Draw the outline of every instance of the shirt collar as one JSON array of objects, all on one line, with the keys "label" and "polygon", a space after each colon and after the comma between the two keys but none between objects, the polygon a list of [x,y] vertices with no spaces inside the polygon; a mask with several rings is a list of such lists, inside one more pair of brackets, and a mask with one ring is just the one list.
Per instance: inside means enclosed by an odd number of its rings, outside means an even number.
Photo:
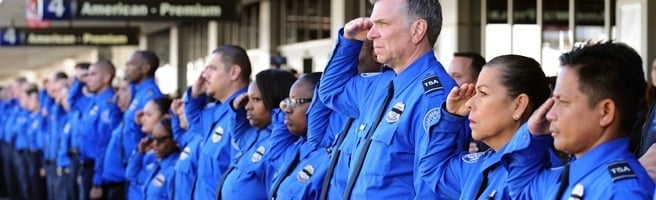
[{"label": "shirt collar", "polygon": [[147,88],[148,87],[152,85],[156,85],[155,80],[153,77],[149,77],[140,82],[141,83],[134,84],[134,87],[131,89],[135,89],[136,91],[140,91]]},{"label": "shirt collar", "polygon": [[596,168],[603,164],[607,164],[611,160],[616,159],[627,153],[626,149],[628,149],[628,138],[622,137],[604,143],[590,150],[581,157],[575,160],[570,162],[570,171],[569,175],[570,179],[570,184],[579,182],[582,178],[591,172]]},{"label": "shirt collar", "polygon": [[[441,67],[437,61],[432,50],[430,50],[413,62],[405,69],[399,74],[398,73],[394,79],[395,98],[399,96],[405,88],[410,88],[409,85],[415,82],[420,78],[425,71],[431,67],[436,67],[432,61],[436,63]],[[384,69],[387,67],[383,67],[383,71],[387,71]]]}]

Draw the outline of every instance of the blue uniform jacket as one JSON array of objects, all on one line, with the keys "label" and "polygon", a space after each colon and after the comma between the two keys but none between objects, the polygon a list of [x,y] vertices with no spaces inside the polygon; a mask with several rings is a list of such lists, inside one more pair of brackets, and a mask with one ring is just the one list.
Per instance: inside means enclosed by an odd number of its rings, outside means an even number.
[{"label": "blue uniform jacket", "polygon": [[104,154],[103,160],[102,165],[103,163],[102,179],[107,183],[118,183],[122,182],[126,180],[125,173],[126,175],[125,168],[128,162],[124,162],[130,155],[125,153],[123,149],[122,142],[125,136],[123,131],[125,126],[122,121],[116,128],[112,131],[110,140],[107,146],[106,152]]},{"label": "blue uniform jacket", "polygon": [[26,130],[27,135],[28,139],[28,148],[33,151],[42,151],[44,146],[45,136],[45,132],[43,129],[43,125],[45,121],[43,117],[40,112],[33,112],[35,113],[30,113],[28,121],[28,126]]},{"label": "blue uniform jacket", "polygon": [[171,199],[173,195],[174,190],[173,186],[174,166],[179,156],[180,151],[175,151],[170,154],[164,158],[158,158],[154,163],[155,167],[151,170],[147,170],[147,179],[143,186],[144,199],[149,200],[154,200]]},{"label": "blue uniform jacket", "polygon": [[586,199],[649,199],[653,198],[654,183],[647,173],[634,156],[628,152],[628,138],[619,138],[604,143],[590,150],[576,160],[570,161],[569,184],[561,197],[555,197],[560,183],[560,177],[563,172],[563,168],[548,168],[549,161],[544,155],[548,153],[546,147],[553,143],[553,138],[549,136],[532,136],[525,124],[515,135],[504,151],[510,159],[505,159],[503,164],[508,170],[507,186],[512,199],[568,199],[573,196],[581,196]]},{"label": "blue uniform jacket", "polygon": [[[124,155],[131,155],[132,151],[136,150],[138,144],[141,139],[147,135],[141,131],[141,126],[136,124],[135,119],[136,113],[144,108],[147,102],[154,99],[162,97],[162,94],[155,82],[154,78],[151,77],[146,79],[139,83],[131,85],[132,101],[131,99],[130,105],[123,116],[123,123],[125,127],[123,131],[123,139],[122,143],[124,152]],[[123,163],[127,163],[129,156],[126,156]]]},{"label": "blue uniform jacket", "polygon": [[3,130],[3,138],[1,139],[7,143],[12,144],[13,140],[14,134],[11,129],[16,125],[14,123],[19,114],[19,110],[20,110],[17,100],[13,99],[6,103],[4,112],[8,114],[2,116],[4,116],[5,117],[3,123],[4,123],[2,128]]},{"label": "blue uniform jacket", "polygon": [[313,101],[310,106],[306,115],[308,123],[307,141],[302,144],[299,149],[300,155],[298,164],[289,175],[284,178],[277,192],[277,199],[319,199],[326,171],[328,167],[327,163],[330,163],[330,153],[328,152],[336,135],[340,132],[345,121],[345,116],[331,110],[318,100],[318,90],[315,90]]},{"label": "blue uniform jacket", "polygon": [[58,151],[61,145],[60,138],[62,134],[66,119],[65,119],[67,115],[61,106],[53,103],[48,107],[47,123],[49,123],[47,132],[49,136],[46,145],[44,152],[44,160],[56,161],[57,157]]},{"label": "blue uniform jacket", "polygon": [[59,147],[57,151],[57,160],[56,158],[57,167],[66,168],[71,167],[71,156],[69,151],[72,147],[72,133],[73,129],[71,121],[73,113],[69,112],[63,116],[62,121],[57,122],[63,124],[62,129],[59,138]]},{"label": "blue uniform jacket", "polygon": [[91,97],[85,96],[83,92],[84,84],[75,79],[71,85],[68,92],[68,100],[70,107],[70,119],[71,129],[71,139],[70,148],[74,148],[78,150],[78,153],[82,142],[82,137],[84,133],[82,122],[82,118],[85,112],[87,112],[89,108],[89,104],[93,101]]},{"label": "blue uniform jacket", "polygon": [[267,199],[266,187],[271,184],[267,178],[272,176],[273,172],[267,171],[265,158],[271,148],[266,144],[271,135],[273,125],[271,124],[261,129],[250,125],[245,115],[245,110],[240,110],[236,111],[231,108],[230,116],[234,122],[233,133],[233,139],[239,148],[235,161],[231,165],[230,170],[222,184],[221,193],[221,199],[229,200],[230,199]]},{"label": "blue uniform jacket", "polygon": [[[351,194],[348,198],[359,199],[369,198],[376,199],[387,199],[401,196],[412,197],[424,186],[414,184],[421,184],[421,178],[415,170],[419,159],[419,152],[415,151],[430,126],[439,120],[435,115],[448,93],[444,91],[457,85],[436,59],[432,50],[427,52],[416,60],[398,75],[388,67],[383,67],[382,73],[359,75],[357,70],[358,58],[362,42],[345,39],[342,35],[343,30],[340,30],[338,42],[335,49],[323,75],[320,86],[321,101],[332,109],[349,117],[359,119],[363,127],[362,131],[357,132],[359,144],[365,144],[369,129],[376,128],[370,137],[372,141],[365,158],[359,175],[351,173],[350,177],[358,177]],[[387,87],[391,80],[394,87],[394,93],[390,102],[384,107],[383,118],[378,124],[373,124],[388,91]],[[354,152],[353,164],[359,159],[362,145],[358,145]]]},{"label": "blue uniform jacket", "polygon": [[126,169],[126,176],[130,184],[129,185],[127,191],[127,199],[144,199],[144,186],[148,180],[149,171],[156,169],[156,164],[157,158],[153,150],[145,153],[140,153],[135,150],[131,155],[128,162]]},{"label": "blue uniform jacket", "polygon": [[102,178],[104,157],[108,143],[110,140],[112,131],[118,126],[121,120],[121,112],[117,105],[113,102],[114,92],[113,88],[109,88],[104,91],[92,97],[92,102],[88,105],[89,109],[84,112],[83,117],[79,126],[82,126],[81,140],[82,142],[80,147],[81,157],[84,160],[95,160],[94,169],[93,184],[100,185],[104,183]]},{"label": "blue uniform jacket", "polygon": [[[225,103],[217,104],[210,126],[212,128],[206,133],[204,143],[201,149],[201,155],[199,158],[198,176],[194,190],[194,199],[215,199],[217,192],[218,182],[223,173],[229,166],[232,160],[235,150],[231,143],[232,122],[228,114],[231,108],[230,102],[239,95],[246,93],[246,88],[242,88],[230,96]],[[192,110],[187,112],[198,112],[198,110]]]},{"label": "blue uniform jacket", "polygon": [[340,154],[330,181],[330,185],[328,188],[327,199],[332,200],[342,200],[346,187],[350,170],[350,166],[352,155],[353,150],[356,146],[357,134],[355,133],[358,128],[362,127],[360,122],[358,120],[354,120],[346,133],[347,134],[342,142],[340,146],[334,146],[333,148],[339,149],[341,153]]},{"label": "blue uniform jacket", "polygon": [[190,199],[193,191],[193,185],[197,175],[198,160],[200,147],[202,139],[202,137],[196,128],[199,126],[190,127],[189,125],[188,130],[182,129],[179,125],[179,119],[176,115],[171,115],[174,138],[180,147],[182,147],[182,151],[180,152],[179,157],[174,167],[173,185],[174,189],[172,199],[178,199],[183,200]]},{"label": "blue uniform jacket", "polygon": [[[196,136],[191,139],[183,149],[179,156],[178,160],[175,164],[174,168],[175,172],[174,179],[174,190],[173,199],[180,200],[186,200],[192,198],[193,186],[195,180],[197,176],[198,160],[202,143],[202,137]],[[186,133],[191,134],[189,131]]]},{"label": "blue uniform jacket", "polygon": [[28,150],[29,146],[29,138],[27,133],[27,129],[28,129],[31,123],[30,119],[31,119],[29,111],[22,109],[21,108],[15,120],[10,127],[10,134],[13,134],[13,136],[10,136],[11,140],[13,143],[15,150]]}]

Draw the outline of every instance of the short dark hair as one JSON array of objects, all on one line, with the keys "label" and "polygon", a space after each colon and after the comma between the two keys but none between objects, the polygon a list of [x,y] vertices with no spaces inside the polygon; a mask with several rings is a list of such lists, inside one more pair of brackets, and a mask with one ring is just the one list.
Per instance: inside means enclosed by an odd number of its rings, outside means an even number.
[{"label": "short dark hair", "polygon": [[526,94],[529,98],[529,103],[526,112],[524,112],[521,118],[523,122],[528,119],[531,114],[551,96],[551,91],[549,87],[549,82],[541,68],[539,63],[533,59],[528,57],[517,55],[503,55],[494,58],[483,67],[497,67],[501,69],[500,82],[504,87],[508,88],[508,93],[509,97],[514,98],[522,94]]},{"label": "short dark hair", "polygon": [[173,136],[172,124],[171,119],[167,117],[163,117],[159,122],[163,127],[165,131],[166,131],[168,136]]},{"label": "short dark hair", "polygon": [[472,80],[476,81],[480,72],[482,68],[486,63],[485,59],[479,54],[475,52],[456,52],[455,54],[454,52],[454,57],[464,57],[468,58],[472,60],[471,64],[469,65],[470,73],[471,71]]},{"label": "short dark hair", "polygon": [[38,86],[36,84],[32,83],[27,83],[25,86],[24,91],[27,95],[38,94]]},{"label": "short dark hair", "polygon": [[214,50],[212,53],[217,53],[221,54],[221,60],[223,64],[227,66],[226,70],[230,69],[231,65],[236,65],[240,66],[241,70],[240,77],[244,82],[249,83],[250,77],[252,70],[251,64],[247,53],[245,49],[239,46],[235,45],[223,45]]},{"label": "short dark hair", "polygon": [[642,60],[638,53],[630,47],[624,44],[611,42],[601,42],[596,44],[588,43],[560,56],[560,64],[566,68],[572,69],[578,73],[579,83],[579,90],[590,98],[589,106],[592,107],[599,102],[605,99],[609,99],[616,104],[620,122],[620,133],[629,134],[635,120],[641,101],[646,89],[646,83],[644,79],[644,73],[642,69]]},{"label": "short dark hair", "polygon": [[172,102],[173,101],[169,98],[165,97],[161,97],[159,98],[158,98],[151,100],[156,106],[157,104],[158,110],[163,114],[167,114],[169,109]]},{"label": "short dark hair", "polygon": [[15,81],[19,83],[20,84],[22,84],[27,83],[27,79],[25,77],[21,76],[16,78],[15,77]]},{"label": "short dark hair", "polygon": [[84,62],[80,63],[77,63],[74,68],[77,69],[79,69],[88,70],[91,64],[88,62]]},{"label": "short dark hair", "polygon": [[264,105],[266,109],[270,111],[274,108],[278,108],[281,101],[288,97],[290,89],[292,85],[296,80],[293,74],[287,71],[278,69],[268,69],[258,73],[255,79],[255,83],[261,93]]},{"label": "short dark hair", "polygon": [[93,64],[99,67],[105,72],[109,73],[111,76],[110,83],[111,85],[111,82],[115,76],[115,73],[116,69],[114,65],[111,61],[107,60],[100,60]]},{"label": "short dark hair", "polygon": [[[442,13],[442,9],[439,0],[406,0],[405,15],[406,13],[406,20],[414,20],[413,17],[414,17],[426,20],[427,24],[427,38],[431,47],[434,46],[437,39],[441,31],[443,18]],[[377,0],[370,0],[370,3],[375,4]]]},{"label": "short dark hair", "polygon": [[151,67],[150,68],[148,72],[148,76],[151,77],[155,76],[155,72],[156,72],[159,66],[159,59],[157,55],[152,51],[146,50],[139,50],[141,51],[137,51],[134,53],[140,55],[142,60],[147,64]]},{"label": "short dark hair", "polygon": [[61,80],[66,80],[68,79],[68,75],[62,71],[57,71],[54,76],[56,78],[54,79],[58,81]]}]

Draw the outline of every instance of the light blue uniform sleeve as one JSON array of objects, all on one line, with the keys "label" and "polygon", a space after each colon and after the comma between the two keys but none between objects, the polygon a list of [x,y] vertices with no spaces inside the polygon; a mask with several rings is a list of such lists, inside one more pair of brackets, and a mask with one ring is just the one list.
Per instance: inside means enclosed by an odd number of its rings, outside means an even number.
[{"label": "light blue uniform sleeve", "polygon": [[[457,156],[462,152],[458,148],[458,139],[470,134],[464,126],[465,122],[467,118],[453,115],[445,111],[444,105],[440,108],[428,113],[433,120],[429,121],[436,123],[429,128],[429,133],[426,135],[427,139],[422,140],[418,150],[420,157],[418,167],[419,175],[422,179],[414,181],[418,191],[426,191],[431,190],[435,196],[442,198],[457,199],[460,195],[462,178],[458,171],[461,167]],[[430,193],[421,192],[417,192],[417,199],[423,199],[428,197]]]},{"label": "light blue uniform sleeve", "polygon": [[192,97],[191,92],[191,88],[188,88],[185,97],[186,97],[186,101],[184,101],[185,111],[189,126],[200,124],[202,123],[201,119],[202,113],[202,111],[204,107],[207,103],[207,96],[204,94],[200,95],[197,97]]},{"label": "light blue uniform sleeve", "polygon": [[[530,133],[528,129],[528,125],[525,124],[520,127],[506,147],[503,153],[507,159],[502,159],[502,164],[508,172],[507,181],[507,188],[512,199],[542,199],[557,182],[559,176],[555,175],[551,176],[540,176],[541,172],[547,170],[550,165],[549,152],[549,146],[553,143],[553,139],[550,135],[542,136],[535,136]],[[551,173],[554,174],[561,174],[559,173]]]},{"label": "light blue uniform sleeve", "polygon": [[318,100],[318,90],[319,89],[315,90],[313,100],[307,112],[306,116],[308,129],[307,132],[307,142],[312,146],[316,148],[320,145],[323,140],[328,128],[330,121],[331,123],[330,117],[333,112],[330,108],[326,107],[322,102]]},{"label": "light blue uniform sleeve", "polygon": [[349,40],[343,37],[343,29],[338,32],[338,40],[323,74],[321,79],[321,83],[319,89],[320,99],[325,105],[333,110],[349,117],[356,118],[360,115],[359,110],[359,104],[353,102],[360,102],[362,98],[361,95],[366,93],[367,87],[363,87],[364,84],[356,83],[362,79],[357,79],[359,76],[357,67],[358,63],[359,53],[362,46],[362,41]]},{"label": "light blue uniform sleeve", "polygon": [[126,172],[126,178],[131,182],[136,183],[140,181],[139,178],[139,174],[143,167],[143,159],[145,155],[144,153],[140,153],[136,151],[134,151],[132,155],[130,157],[127,165]]},{"label": "light blue uniform sleeve", "polygon": [[[254,133],[253,131],[249,131],[249,129],[254,128],[250,124],[246,116],[246,110],[244,108],[235,110],[232,106],[230,106],[228,113],[232,127],[232,138],[235,143],[238,147],[240,151],[246,150],[249,141],[247,141],[246,136],[247,133]],[[233,103],[229,101],[230,105]]]},{"label": "light blue uniform sleeve", "polygon": [[96,126],[97,128],[96,137],[97,144],[96,148],[97,148],[95,160],[94,165],[94,170],[93,183],[96,185],[100,185],[104,182],[102,178],[104,158],[108,148],[107,147],[112,135],[113,130],[119,125],[122,119],[122,114],[119,108],[114,104],[105,104],[105,107],[101,113],[100,117],[99,122]]}]

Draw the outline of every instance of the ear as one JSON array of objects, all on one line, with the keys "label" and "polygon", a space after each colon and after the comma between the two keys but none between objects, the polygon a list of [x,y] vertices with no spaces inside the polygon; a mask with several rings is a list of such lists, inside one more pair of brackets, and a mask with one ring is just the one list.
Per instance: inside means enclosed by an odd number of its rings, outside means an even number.
[{"label": "ear", "polygon": [[148,75],[149,72],[152,67],[150,64],[144,64],[140,69],[140,71],[144,74]]},{"label": "ear", "polygon": [[529,104],[529,97],[524,93],[522,93],[514,99],[514,101],[513,106],[514,104],[513,113],[513,119],[515,120],[521,120]]},{"label": "ear", "polygon": [[241,71],[241,67],[238,65],[232,65],[232,66],[229,71],[230,76],[230,80],[233,81],[238,81],[240,79]]},{"label": "ear", "polygon": [[426,38],[424,36],[426,35],[428,27],[427,22],[423,19],[419,19],[412,23],[411,28],[411,36],[412,34],[411,40],[413,44],[417,44]]},{"label": "ear", "polygon": [[617,110],[615,103],[609,99],[605,99],[596,104],[598,105],[596,107],[600,115],[599,124],[601,127],[605,127],[609,126],[613,123],[615,115],[616,115],[616,108]]}]

